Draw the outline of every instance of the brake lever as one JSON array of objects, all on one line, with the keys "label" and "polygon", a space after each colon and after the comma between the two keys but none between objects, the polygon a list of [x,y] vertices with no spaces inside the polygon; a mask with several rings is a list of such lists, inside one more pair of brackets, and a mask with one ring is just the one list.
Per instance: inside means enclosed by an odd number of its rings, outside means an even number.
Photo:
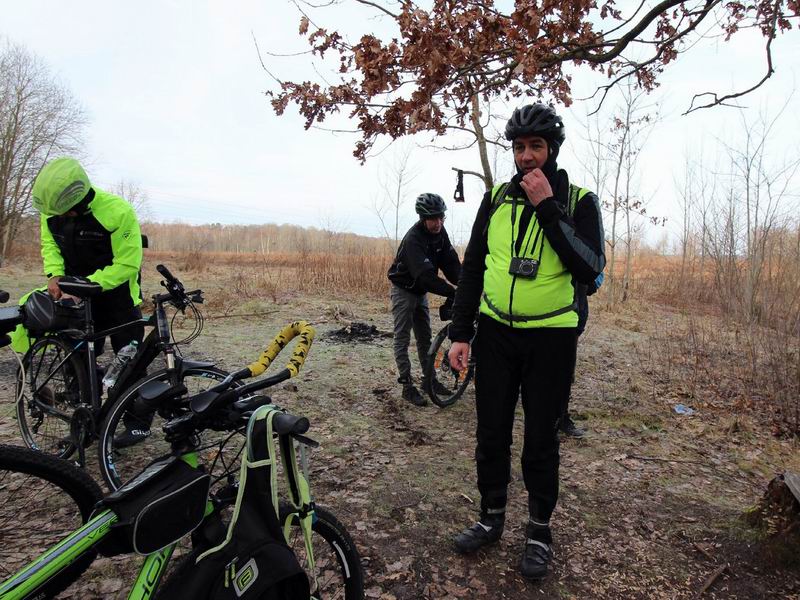
[{"label": "brake lever", "polygon": [[297,440],[301,443],[311,448],[318,448],[320,445],[320,443],[304,435],[300,434],[296,434],[292,433],[290,436]]}]

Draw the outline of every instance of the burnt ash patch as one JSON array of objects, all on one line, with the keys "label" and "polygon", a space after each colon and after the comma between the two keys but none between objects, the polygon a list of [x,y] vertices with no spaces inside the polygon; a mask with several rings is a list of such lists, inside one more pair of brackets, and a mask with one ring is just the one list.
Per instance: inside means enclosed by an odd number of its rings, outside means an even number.
[{"label": "burnt ash patch", "polygon": [[392,337],[392,333],[380,331],[376,326],[361,322],[353,322],[346,326],[328,333],[324,337],[325,340],[334,342],[343,343],[357,342],[362,343],[374,342],[383,339]]}]

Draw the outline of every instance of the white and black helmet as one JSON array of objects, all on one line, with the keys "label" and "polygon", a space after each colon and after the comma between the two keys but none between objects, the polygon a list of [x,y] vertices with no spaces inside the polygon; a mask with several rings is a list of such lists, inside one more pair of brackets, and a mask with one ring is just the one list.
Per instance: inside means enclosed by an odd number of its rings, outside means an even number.
[{"label": "white and black helmet", "polygon": [[418,215],[423,218],[429,218],[443,215],[447,209],[446,205],[441,196],[433,193],[423,193],[418,196],[415,203],[415,209]]},{"label": "white and black helmet", "polygon": [[541,137],[559,147],[565,142],[565,129],[562,119],[556,113],[553,107],[540,103],[536,103],[516,109],[507,123],[505,129],[505,138],[510,141],[525,135],[532,135]]}]

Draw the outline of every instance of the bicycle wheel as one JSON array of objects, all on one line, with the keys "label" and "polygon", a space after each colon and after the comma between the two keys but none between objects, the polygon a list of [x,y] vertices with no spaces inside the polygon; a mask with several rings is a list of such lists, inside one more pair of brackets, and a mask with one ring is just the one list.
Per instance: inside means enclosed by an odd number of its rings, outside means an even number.
[{"label": "bicycle wheel", "polygon": [[[0,581],[6,579],[86,522],[95,504],[102,496],[101,491],[87,473],[62,460],[20,447],[0,445],[0,543],[3,559],[0,563]],[[50,598],[66,588],[84,572],[96,557],[96,552],[91,551],[84,554],[40,589],[35,597]]]},{"label": "bicycle wheel", "polygon": [[74,350],[60,338],[49,336],[36,341],[23,358],[24,376],[18,369],[16,381],[16,413],[23,441],[30,448],[62,458],[69,458],[77,448],[70,434],[70,425],[73,412],[82,403],[88,400],[88,386],[86,368],[76,354],[69,355]]},{"label": "bicycle wheel", "polygon": [[[326,509],[316,505],[312,529],[312,544],[315,567],[313,573],[309,568],[304,538],[298,519],[294,517],[287,543],[294,552],[301,566],[307,573],[313,597],[328,600],[360,600],[364,598],[363,569],[357,549],[352,539],[342,524]],[[291,513],[289,506],[281,503],[279,513],[282,524]]]},{"label": "bicycle wheel", "polygon": [[[448,335],[449,331],[449,322],[439,332],[431,344],[424,367],[424,374],[426,381],[426,392],[433,403],[442,408],[452,405],[461,397],[472,379],[474,372],[474,365],[473,356],[470,355],[469,365],[466,373],[462,375],[450,366],[448,356],[451,345]],[[440,390],[437,383],[441,385]]]},{"label": "bicycle wheel", "polygon": [[[187,398],[208,389],[226,377],[227,373],[214,367],[193,367],[185,370],[182,378],[188,392],[179,397],[168,401],[157,407],[150,406],[140,397],[140,391],[148,384],[168,381],[168,374],[166,370],[157,371],[141,379],[122,392],[108,411],[99,433],[98,456],[102,477],[111,489],[115,490],[138,473],[155,458],[169,454],[171,450],[170,443],[165,440],[162,429],[164,423],[189,411]],[[214,478],[229,472],[236,465],[243,446],[244,436],[239,432],[206,430],[200,433],[200,458],[206,465]],[[124,436],[132,431],[148,434],[133,445],[124,441]]]}]

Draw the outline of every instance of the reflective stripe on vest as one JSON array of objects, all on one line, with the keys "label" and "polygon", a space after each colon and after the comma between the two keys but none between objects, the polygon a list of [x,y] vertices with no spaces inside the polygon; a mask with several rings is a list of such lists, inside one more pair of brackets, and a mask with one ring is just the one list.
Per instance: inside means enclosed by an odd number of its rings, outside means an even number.
[{"label": "reflective stripe on vest", "polygon": [[[530,279],[508,274],[511,257],[512,226],[515,241],[519,238],[519,222],[522,210],[528,201],[523,198],[512,198],[505,195],[507,184],[500,184],[492,190],[493,204],[487,229],[487,243],[489,250],[485,259],[484,288],[479,311],[511,327],[531,328],[536,327],[577,327],[577,316],[572,277],[540,229],[535,212],[528,226],[522,245],[521,257],[538,259],[541,245],[541,260],[536,278]],[[589,191],[570,184],[567,211],[572,215],[579,200]],[[516,221],[512,224],[512,207],[516,203]],[[534,247],[533,241],[538,236],[538,240]]]}]

